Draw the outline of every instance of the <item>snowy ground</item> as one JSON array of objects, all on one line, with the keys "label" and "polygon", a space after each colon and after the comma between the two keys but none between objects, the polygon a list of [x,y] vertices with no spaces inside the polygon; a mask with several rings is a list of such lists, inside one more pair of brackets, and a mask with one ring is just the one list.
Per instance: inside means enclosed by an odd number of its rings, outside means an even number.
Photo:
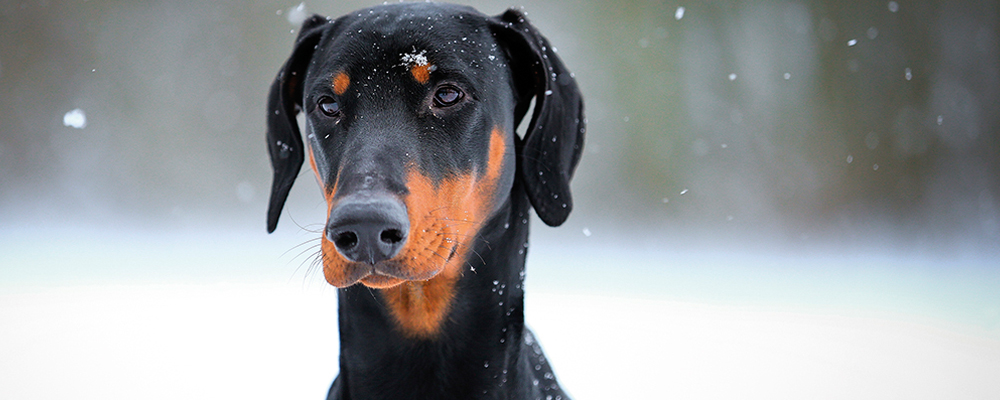
[{"label": "snowy ground", "polygon": [[[779,279],[781,267],[751,268],[756,279],[740,279],[741,271],[706,265],[690,270],[678,267],[640,278],[634,291],[620,285],[600,290],[599,265],[579,268],[593,279],[568,286],[556,284],[558,272],[542,272],[549,253],[541,252],[532,259],[535,275],[529,274],[527,319],[541,341],[564,387],[578,400],[633,398],[730,399],[1000,399],[1000,346],[996,326],[968,320],[961,311],[926,296],[907,301],[907,279],[874,280],[899,303],[917,303],[917,308],[893,308],[894,302],[839,289],[838,283],[815,287],[812,297],[786,289],[816,282],[818,273],[830,281],[849,272],[804,273]],[[188,239],[201,244],[180,246],[163,238],[156,246],[126,239],[77,243],[57,254],[48,253],[47,244],[7,237],[0,248],[0,394],[1,399],[321,399],[336,372],[337,346],[334,291],[318,282],[318,275],[295,270],[299,262],[276,256],[281,245],[253,245],[250,253],[226,240]],[[736,276],[743,286],[771,293],[758,302],[738,293],[728,297],[709,290],[721,275]],[[221,279],[242,267],[257,280]],[[866,304],[838,303],[823,294],[866,300]],[[211,253],[212,272],[200,272],[197,263]],[[658,295],[648,282],[677,282]],[[984,290],[972,282],[953,290],[973,293]],[[682,291],[698,294],[679,299],[668,293]],[[160,271],[177,264],[181,274]],[[88,276],[79,269],[105,271]],[[998,304],[978,304],[988,311]],[[192,253],[176,252],[194,246]],[[110,274],[128,278],[107,279]]]}]

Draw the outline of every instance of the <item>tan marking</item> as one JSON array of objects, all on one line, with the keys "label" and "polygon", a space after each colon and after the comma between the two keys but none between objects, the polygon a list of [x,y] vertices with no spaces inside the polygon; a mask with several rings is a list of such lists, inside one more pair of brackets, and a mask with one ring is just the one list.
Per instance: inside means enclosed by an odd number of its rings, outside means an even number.
[{"label": "tan marking", "polygon": [[413,77],[418,83],[422,84],[426,84],[430,78],[430,74],[434,69],[431,64],[421,64],[412,66],[410,71]]},{"label": "tan marking", "polygon": [[360,282],[365,286],[376,289],[385,289],[393,287],[405,282],[405,280],[399,278],[381,275],[370,275],[360,280]]},{"label": "tan marking", "polygon": [[[349,274],[350,270],[347,266],[352,263],[342,256],[336,248],[334,243],[326,237],[326,229],[322,227],[321,252],[324,277],[327,282],[332,285],[339,288],[347,287],[354,283],[350,281]],[[327,215],[328,217],[336,203],[335,198],[335,193],[339,175],[330,186],[323,186],[321,181],[321,185],[327,205]]]},{"label": "tan marking", "polygon": [[[407,180],[408,195],[404,199],[411,225],[407,242],[397,256],[386,262],[395,262],[402,275],[428,277],[424,280],[408,280],[379,275],[368,275],[359,281],[369,287],[378,289],[402,332],[409,337],[428,338],[437,335],[454,299],[454,286],[463,273],[468,253],[480,228],[494,208],[492,203],[507,151],[503,131],[496,127],[491,133],[487,164],[483,170],[446,178],[436,184],[414,165],[410,165]],[[357,278],[352,277],[361,265],[347,261],[324,235],[322,242],[324,275],[329,283],[337,287],[345,287],[354,284]],[[333,206],[334,192],[329,188],[327,197],[329,213]]]},{"label": "tan marking", "polygon": [[506,154],[506,146],[502,130],[495,127],[491,133],[489,156],[487,164],[487,174],[486,179],[490,181],[494,181],[499,178],[503,165],[504,158]]},{"label": "tan marking", "polygon": [[[460,264],[454,266],[446,269],[434,278],[426,281],[410,281],[388,289],[382,289],[381,293],[397,323],[404,335],[415,338],[432,338],[437,335],[454,299],[454,286],[461,274]],[[462,261],[449,264],[458,264],[465,263]]]},{"label": "tan marking", "polygon": [[346,91],[350,84],[350,78],[345,72],[341,71],[334,76],[333,81],[333,87],[335,95],[343,95]]},{"label": "tan marking", "polygon": [[410,281],[381,292],[404,334],[412,337],[429,338],[437,334],[454,298],[454,285],[464,270],[467,254],[474,242],[475,236],[493,209],[492,199],[502,169],[506,146],[502,132],[498,127],[491,132],[489,156],[484,174],[473,173],[446,179],[437,185],[433,185],[430,179],[412,169],[408,183],[410,194],[405,201],[412,221],[420,221],[411,225],[409,241],[400,256],[416,270],[440,270],[432,279],[424,281]]},{"label": "tan marking", "polygon": [[307,150],[309,157],[309,162],[310,166],[313,171],[318,183],[322,189],[323,186],[323,181],[318,169],[312,150],[312,146],[310,141],[306,141]]}]

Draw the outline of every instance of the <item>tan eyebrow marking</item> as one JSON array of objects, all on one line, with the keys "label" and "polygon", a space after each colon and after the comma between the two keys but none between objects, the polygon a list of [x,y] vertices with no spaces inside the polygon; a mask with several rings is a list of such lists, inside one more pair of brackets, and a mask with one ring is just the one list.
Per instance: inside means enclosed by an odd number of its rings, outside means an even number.
[{"label": "tan eyebrow marking", "polygon": [[414,65],[411,69],[411,73],[414,79],[418,82],[422,84],[426,84],[429,80],[432,69],[432,65],[428,64],[422,65]]},{"label": "tan eyebrow marking", "polygon": [[335,95],[341,95],[345,93],[347,89],[350,84],[350,78],[345,72],[341,71],[334,76],[333,81],[333,87]]},{"label": "tan eyebrow marking", "polygon": [[436,66],[430,63],[427,56],[427,50],[422,50],[418,53],[415,47],[412,52],[400,55],[404,66],[410,66],[410,73],[417,82],[421,84],[426,84],[430,78],[430,73],[436,69]]}]

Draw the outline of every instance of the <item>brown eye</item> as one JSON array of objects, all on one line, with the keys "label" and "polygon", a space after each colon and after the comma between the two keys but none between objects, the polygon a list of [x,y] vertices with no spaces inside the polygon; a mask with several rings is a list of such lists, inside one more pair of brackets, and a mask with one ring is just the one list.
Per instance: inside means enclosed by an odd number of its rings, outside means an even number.
[{"label": "brown eye", "polygon": [[434,96],[434,105],[438,107],[446,107],[454,105],[464,98],[464,93],[456,87],[450,86],[445,86],[438,89]]},{"label": "brown eye", "polygon": [[336,117],[340,115],[340,111],[338,103],[330,97],[324,96],[319,99],[317,103],[318,108],[326,115],[332,117]]}]

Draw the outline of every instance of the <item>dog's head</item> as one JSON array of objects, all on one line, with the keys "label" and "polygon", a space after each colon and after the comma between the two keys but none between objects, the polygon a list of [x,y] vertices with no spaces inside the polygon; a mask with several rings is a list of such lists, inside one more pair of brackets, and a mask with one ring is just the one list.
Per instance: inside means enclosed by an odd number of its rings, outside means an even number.
[{"label": "dog's head", "polygon": [[[271,87],[268,108],[268,143],[274,174],[268,217],[268,232],[274,230],[289,191],[307,154],[328,203],[328,219],[321,243],[324,274],[330,284],[344,288],[359,281],[372,288],[388,288],[406,281],[427,281],[443,271],[458,273],[473,240],[485,221],[508,201],[515,179],[521,180],[533,207],[544,222],[553,226],[563,223],[572,208],[569,183],[581,152],[584,134],[583,105],[576,83],[546,40],[515,9],[493,18],[469,8],[444,4],[412,3],[382,6],[360,11],[332,20],[315,15],[303,24],[293,52]],[[514,131],[535,98],[535,106],[524,138],[518,138]],[[296,114],[304,113],[305,142],[300,134]]]}]

